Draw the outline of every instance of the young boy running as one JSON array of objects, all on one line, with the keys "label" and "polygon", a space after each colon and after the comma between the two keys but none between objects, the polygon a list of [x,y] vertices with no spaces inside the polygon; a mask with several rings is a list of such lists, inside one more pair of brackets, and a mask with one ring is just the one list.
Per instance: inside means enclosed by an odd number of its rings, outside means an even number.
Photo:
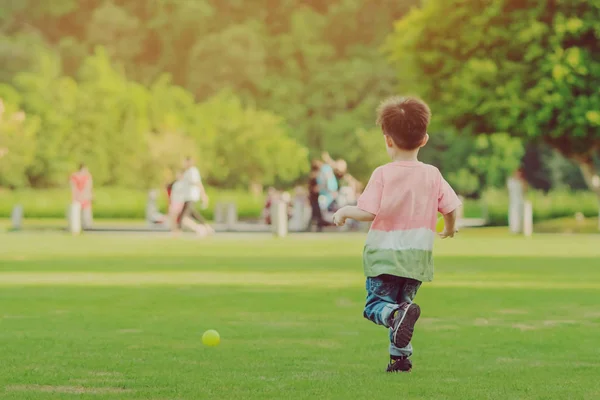
[{"label": "young boy running", "polygon": [[412,363],[409,359],[413,352],[411,341],[415,324],[420,315],[420,307],[412,302],[422,282],[432,281],[434,271],[432,252],[438,211],[444,215],[446,229],[438,235],[442,238],[453,237],[455,233],[456,210],[462,203],[436,167],[419,162],[417,158],[420,148],[426,145],[429,138],[427,130],[431,115],[429,107],[419,99],[394,97],[387,100],[379,107],[377,123],[382,129],[387,152],[393,162],[376,168],[356,206],[343,207],[334,216],[334,222],[339,226],[345,225],[346,219],[373,221],[367,237],[363,253],[363,261],[366,278],[367,299],[363,315],[374,323],[388,327],[390,332],[390,361],[386,371],[390,372],[411,371]]}]

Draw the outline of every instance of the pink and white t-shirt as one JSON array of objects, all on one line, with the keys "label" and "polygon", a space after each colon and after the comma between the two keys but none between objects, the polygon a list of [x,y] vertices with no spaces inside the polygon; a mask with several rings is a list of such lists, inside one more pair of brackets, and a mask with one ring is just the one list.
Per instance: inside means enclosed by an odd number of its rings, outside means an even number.
[{"label": "pink and white t-shirt", "polygon": [[375,169],[367,186],[358,201],[358,208],[376,215],[367,237],[363,255],[364,272],[367,278],[385,274],[415,279],[421,281],[432,281],[434,268],[432,255],[438,211],[446,215],[461,205],[461,201],[436,167],[416,161],[391,162]]}]

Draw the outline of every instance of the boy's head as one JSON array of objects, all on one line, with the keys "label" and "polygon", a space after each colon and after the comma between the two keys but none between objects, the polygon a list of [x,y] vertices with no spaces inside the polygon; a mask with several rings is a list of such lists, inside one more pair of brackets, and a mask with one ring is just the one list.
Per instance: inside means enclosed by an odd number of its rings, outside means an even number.
[{"label": "boy's head", "polygon": [[377,123],[381,128],[386,137],[386,141],[388,148],[395,147],[399,149],[409,151],[416,150],[425,145],[428,139],[427,129],[430,121],[431,112],[427,104],[419,99],[411,97],[392,97],[381,103],[377,110]]}]

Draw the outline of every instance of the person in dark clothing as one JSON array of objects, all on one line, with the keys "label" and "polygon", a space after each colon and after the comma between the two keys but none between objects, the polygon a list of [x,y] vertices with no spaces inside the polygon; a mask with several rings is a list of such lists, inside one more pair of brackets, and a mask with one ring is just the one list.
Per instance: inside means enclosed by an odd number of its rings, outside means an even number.
[{"label": "person in dark clothing", "polygon": [[317,231],[321,232],[323,229],[323,227],[328,225],[324,219],[322,213],[319,203],[319,193],[320,189],[317,180],[321,166],[319,160],[314,160],[311,165],[311,170],[309,178],[308,190],[309,194],[308,195],[311,208],[312,212],[311,220],[307,229],[310,230],[315,221],[317,225]]}]

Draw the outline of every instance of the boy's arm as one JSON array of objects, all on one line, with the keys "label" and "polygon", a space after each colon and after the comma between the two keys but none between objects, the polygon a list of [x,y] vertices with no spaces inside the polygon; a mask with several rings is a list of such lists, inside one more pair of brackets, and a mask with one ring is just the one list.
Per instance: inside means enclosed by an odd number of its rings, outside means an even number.
[{"label": "boy's arm", "polygon": [[457,212],[458,208],[462,206],[462,202],[455,192],[445,179],[440,175],[440,185],[438,199],[438,211],[444,216],[444,230],[438,235],[442,238],[454,237],[455,233],[457,232],[456,225]]},{"label": "boy's arm", "polygon": [[379,211],[383,190],[383,173],[381,168],[377,168],[373,173],[364,191],[358,201],[357,206],[347,206],[342,208],[335,213],[334,218],[334,223],[339,226],[343,226],[347,218],[350,218],[359,221],[369,222],[374,220]]},{"label": "boy's arm", "polygon": [[334,223],[338,226],[343,226],[348,218],[353,219],[358,221],[369,222],[374,220],[375,214],[365,211],[355,206],[345,206],[336,212],[333,217]]},{"label": "boy's arm", "polygon": [[457,231],[456,226],[457,208],[455,210],[443,215],[444,221],[444,231],[439,233],[439,236],[443,239],[449,237],[454,237],[454,235]]}]

